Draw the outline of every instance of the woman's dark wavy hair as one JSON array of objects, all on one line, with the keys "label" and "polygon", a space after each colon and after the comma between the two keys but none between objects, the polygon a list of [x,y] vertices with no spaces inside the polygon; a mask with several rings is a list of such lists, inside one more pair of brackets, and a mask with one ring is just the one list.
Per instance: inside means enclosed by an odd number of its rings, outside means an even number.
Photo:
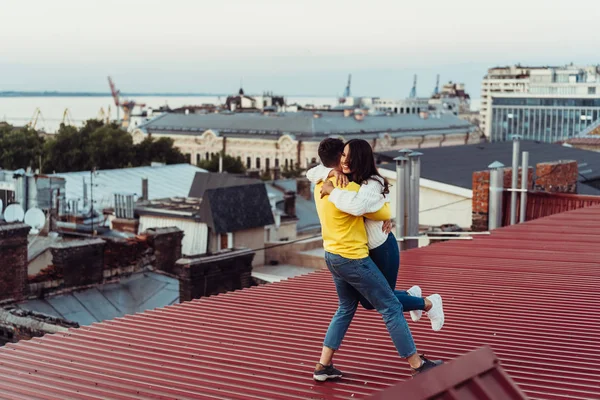
[{"label": "woman's dark wavy hair", "polygon": [[345,143],[349,146],[349,159],[347,158],[348,165],[350,170],[349,179],[359,184],[364,184],[373,176],[379,177],[380,181],[383,185],[383,189],[382,194],[389,194],[389,183],[378,171],[372,149],[371,145],[366,141],[362,139],[352,139]]}]

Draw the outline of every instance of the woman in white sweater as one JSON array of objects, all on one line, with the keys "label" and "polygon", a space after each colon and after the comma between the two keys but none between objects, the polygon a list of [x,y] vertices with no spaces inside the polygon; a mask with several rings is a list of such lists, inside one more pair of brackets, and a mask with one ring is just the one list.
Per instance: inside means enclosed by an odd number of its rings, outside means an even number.
[{"label": "woman in white sweater", "polygon": [[[379,174],[370,144],[363,139],[352,139],[346,143],[338,170],[319,165],[307,171],[306,176],[312,183],[325,182],[321,190],[321,196],[329,195],[329,200],[340,210],[356,216],[378,211],[389,199],[389,185],[386,179]],[[418,321],[422,315],[422,311],[426,311],[431,321],[432,329],[437,331],[442,328],[444,321],[444,316],[441,296],[437,293],[422,299],[420,286],[414,286],[406,291],[395,290],[400,260],[398,244],[393,233],[385,231],[383,222],[365,219],[365,227],[367,231],[368,239],[369,255],[378,267],[394,291],[404,310],[410,312],[413,321]],[[337,188],[327,179],[334,176],[342,188],[350,180],[361,185],[359,192],[353,192]],[[365,299],[361,296],[360,301],[364,308],[369,309],[375,308]]]}]

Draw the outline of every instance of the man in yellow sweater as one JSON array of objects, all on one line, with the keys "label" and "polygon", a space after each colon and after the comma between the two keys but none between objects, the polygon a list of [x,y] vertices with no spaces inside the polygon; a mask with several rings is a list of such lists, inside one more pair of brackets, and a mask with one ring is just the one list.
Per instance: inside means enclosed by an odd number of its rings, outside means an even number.
[{"label": "man in yellow sweater", "polygon": [[[338,350],[357,309],[360,293],[368,300],[382,316],[394,344],[400,356],[406,358],[415,375],[443,363],[439,361],[431,361],[418,354],[408,325],[403,315],[403,308],[382,273],[369,257],[367,234],[362,216],[357,217],[338,210],[326,197],[322,198],[320,192],[321,182],[315,188],[314,194],[317,210],[322,227],[326,264],[332,275],[339,299],[339,307],[332,319],[325,338],[320,360],[314,371],[313,378],[318,381],[341,377],[343,373],[334,367],[332,361],[334,352]],[[337,166],[345,144],[341,140],[329,138],[321,141],[318,152],[324,166],[331,167]],[[391,216],[388,202],[381,210],[364,216],[376,220],[388,220]],[[357,183],[350,183],[343,190],[358,191],[360,187]]]}]

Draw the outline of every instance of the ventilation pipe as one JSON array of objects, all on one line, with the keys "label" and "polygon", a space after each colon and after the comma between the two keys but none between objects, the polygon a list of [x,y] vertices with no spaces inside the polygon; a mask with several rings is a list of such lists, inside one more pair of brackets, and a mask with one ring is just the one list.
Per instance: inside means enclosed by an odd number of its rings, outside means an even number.
[{"label": "ventilation pipe", "polygon": [[511,199],[510,220],[510,225],[516,224],[517,220],[517,195],[518,173],[519,163],[520,141],[520,135],[513,135],[513,147],[512,170]]},{"label": "ventilation pipe", "polygon": [[520,217],[519,219],[521,223],[525,222],[526,217],[527,201],[528,180],[529,162],[529,152],[522,152],[522,169],[521,188],[520,211]]},{"label": "ventilation pipe", "polygon": [[394,158],[396,162],[396,236],[398,240],[406,236],[405,231],[405,204],[404,193],[406,185],[405,180],[405,169],[407,168],[408,158],[401,156]]},{"label": "ventilation pipe", "polygon": [[84,209],[87,208],[88,204],[88,199],[87,186],[85,178],[86,177],[82,177],[83,183],[83,207]]},{"label": "ventilation pipe", "polygon": [[409,185],[410,185],[409,192],[410,203],[409,204],[409,222],[408,227],[409,229],[408,234],[411,238],[407,248],[418,248],[419,222],[419,202],[420,198],[419,194],[420,190],[420,159],[423,153],[417,152],[413,152],[408,155],[410,163],[410,169],[411,169]]},{"label": "ventilation pipe", "polygon": [[410,201],[410,185],[411,165],[409,161],[408,156],[413,151],[409,149],[403,149],[399,151],[401,157],[405,157],[407,160],[404,170],[404,176],[403,183],[402,187],[399,187],[399,190],[402,190],[402,198],[404,203],[404,207],[403,224],[404,228],[403,233],[401,237],[405,237],[409,235],[409,219],[410,211],[409,207]]},{"label": "ventilation pipe", "polygon": [[149,193],[148,182],[148,178],[143,178],[142,181],[142,200],[147,201],[149,200]]},{"label": "ventilation pipe", "polygon": [[496,160],[495,162],[489,165],[490,173],[490,179],[488,211],[488,228],[490,231],[502,226],[502,207],[503,197],[504,175],[504,165]]}]

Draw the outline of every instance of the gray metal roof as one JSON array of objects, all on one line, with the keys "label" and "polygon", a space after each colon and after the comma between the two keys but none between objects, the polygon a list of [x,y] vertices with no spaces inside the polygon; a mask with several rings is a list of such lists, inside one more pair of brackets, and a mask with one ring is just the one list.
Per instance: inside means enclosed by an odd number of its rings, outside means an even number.
[{"label": "gray metal roof", "polygon": [[417,115],[398,115],[366,116],[361,122],[352,117],[345,117],[339,113],[322,112],[320,118],[315,118],[312,112],[291,112],[266,115],[255,113],[207,114],[178,114],[168,113],[156,118],[141,126],[144,131],[151,133],[165,132],[197,135],[211,129],[227,136],[246,135],[266,136],[275,138],[285,133],[302,136],[306,139],[320,140],[324,135],[339,134],[345,135],[370,133],[375,136],[380,133],[389,132],[393,136],[400,136],[449,133],[463,133],[467,130],[471,131],[475,129],[472,124],[453,115],[446,114],[439,117],[430,117],[424,120]]},{"label": "gray metal roof", "polygon": [[120,283],[115,283],[99,285],[91,289],[43,299],[30,300],[16,305],[20,308],[42,313],[76,322],[83,326],[98,322],[165,306],[179,302],[179,283],[176,279],[150,272],[143,272],[121,279]]},{"label": "gray metal roof", "polygon": [[[509,168],[512,164],[512,142],[493,142],[467,145],[419,149],[423,154],[421,161],[421,176],[428,179],[472,190],[472,172],[484,170],[494,161],[499,161]],[[579,181],[600,179],[600,153],[563,146],[558,144],[544,143],[529,141],[521,141],[520,146],[521,151],[528,151],[530,166],[544,162],[550,162],[562,160],[576,160],[580,165],[579,169],[580,173]],[[376,154],[383,161],[391,162],[387,164],[380,164],[379,167],[395,171],[396,166],[392,160],[399,155],[398,151],[391,151]],[[578,190],[580,194],[600,195],[600,190],[579,183]]]},{"label": "gray metal roof", "polygon": [[[100,170],[94,178],[94,192],[95,208],[99,210],[113,206],[115,193],[129,193],[141,195],[142,178],[148,178],[149,199],[158,199],[172,197],[187,197],[196,173],[207,171],[189,164],[177,164],[172,165],[149,166],[108,170]],[[90,171],[61,173],[55,175],[66,179],[66,199],[83,199],[83,178],[85,178],[88,189],[88,198],[91,194],[89,189],[90,181]]]}]

